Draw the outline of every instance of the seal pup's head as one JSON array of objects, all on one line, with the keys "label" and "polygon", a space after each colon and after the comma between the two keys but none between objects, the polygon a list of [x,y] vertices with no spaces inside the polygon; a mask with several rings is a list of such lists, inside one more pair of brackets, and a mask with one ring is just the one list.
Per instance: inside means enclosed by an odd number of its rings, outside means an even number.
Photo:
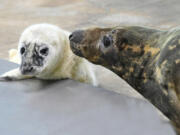
[{"label": "seal pup's head", "polygon": [[69,33],[67,33],[56,26],[48,24],[35,24],[25,29],[20,38],[18,48],[18,52],[20,56],[21,61],[20,68],[21,73],[25,75],[38,76],[42,76],[47,75],[53,71],[56,67],[57,63],[60,61],[64,51],[66,44],[68,35],[67,34]]}]

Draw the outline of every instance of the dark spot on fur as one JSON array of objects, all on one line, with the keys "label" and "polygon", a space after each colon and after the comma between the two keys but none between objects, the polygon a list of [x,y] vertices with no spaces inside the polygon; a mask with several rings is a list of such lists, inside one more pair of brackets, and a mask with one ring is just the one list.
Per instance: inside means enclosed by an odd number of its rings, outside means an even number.
[{"label": "dark spot on fur", "polygon": [[43,62],[44,58],[39,54],[40,50],[39,52],[40,48],[38,45],[35,45],[34,47],[34,51],[32,52],[34,52],[32,56],[33,62],[36,66],[43,66]]}]

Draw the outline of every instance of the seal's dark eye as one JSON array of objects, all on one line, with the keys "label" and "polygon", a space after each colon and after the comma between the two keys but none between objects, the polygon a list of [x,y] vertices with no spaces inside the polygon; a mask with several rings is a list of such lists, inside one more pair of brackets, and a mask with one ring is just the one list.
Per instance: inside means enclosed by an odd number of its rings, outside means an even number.
[{"label": "seal's dark eye", "polygon": [[44,48],[40,50],[40,53],[43,55],[47,56],[49,49],[48,48]]},{"label": "seal's dark eye", "polygon": [[106,36],[104,36],[103,39],[104,46],[106,47],[110,46],[111,42],[110,38]]},{"label": "seal's dark eye", "polygon": [[20,50],[21,55],[24,54],[25,50],[25,48],[23,46]]}]

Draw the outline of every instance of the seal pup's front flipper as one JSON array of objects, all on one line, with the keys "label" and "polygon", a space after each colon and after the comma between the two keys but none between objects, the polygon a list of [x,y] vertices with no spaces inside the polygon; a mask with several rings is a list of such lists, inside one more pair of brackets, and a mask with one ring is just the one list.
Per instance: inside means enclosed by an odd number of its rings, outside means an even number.
[{"label": "seal pup's front flipper", "polygon": [[7,72],[6,72],[0,76],[0,81],[8,81],[19,80],[32,78],[32,76],[24,75],[20,72],[19,68],[17,68],[12,70],[11,70]]}]

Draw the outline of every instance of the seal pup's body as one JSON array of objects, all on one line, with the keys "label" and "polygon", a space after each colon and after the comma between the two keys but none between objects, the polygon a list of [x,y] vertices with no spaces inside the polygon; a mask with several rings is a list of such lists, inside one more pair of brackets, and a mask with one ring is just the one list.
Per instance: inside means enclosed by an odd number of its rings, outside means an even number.
[{"label": "seal pup's body", "polygon": [[102,65],[106,67],[111,70],[122,78],[147,99],[169,118],[177,128],[177,133],[178,131],[180,135],[180,30],[179,28],[166,31],[143,27],[133,26],[127,27],[103,28],[97,28],[84,30],[74,31],[70,37],[70,41],[71,47],[74,53],[79,56],[84,57],[93,63]]},{"label": "seal pup's body", "polygon": [[73,79],[78,81],[92,84],[96,86],[97,84],[96,78],[93,69],[92,65],[88,61],[73,54],[70,48],[69,41],[68,37],[70,33],[66,31],[61,29],[56,26],[48,24],[37,24],[29,27],[23,32],[20,38],[18,48],[18,55],[21,57],[17,57],[16,50],[10,50],[10,57],[13,62],[20,63],[20,67],[6,73],[1,76],[0,80],[16,80],[29,78],[36,77],[36,78],[49,80],[56,79],[64,79],[68,78]]}]

